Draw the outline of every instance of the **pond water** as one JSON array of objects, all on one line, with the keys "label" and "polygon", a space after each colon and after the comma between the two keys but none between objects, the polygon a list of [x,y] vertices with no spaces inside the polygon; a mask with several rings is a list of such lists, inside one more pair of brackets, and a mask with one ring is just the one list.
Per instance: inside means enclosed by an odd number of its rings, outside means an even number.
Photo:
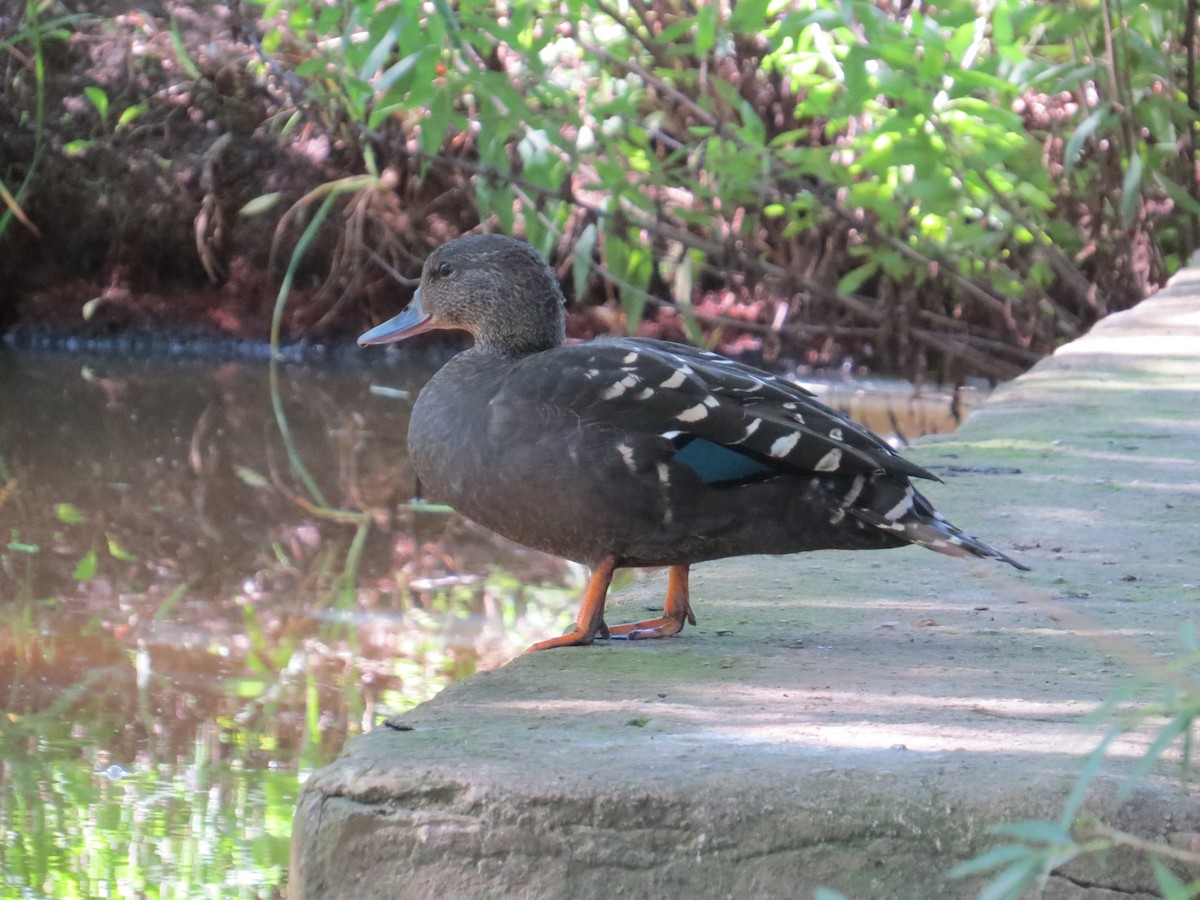
[{"label": "pond water", "polygon": [[[0,898],[262,898],[283,896],[293,807],[304,777],[336,756],[347,738],[432,696],[453,679],[505,662],[533,640],[560,632],[570,621],[584,574],[579,567],[511,544],[442,509],[411,502],[416,488],[403,451],[410,401],[436,363],[384,369],[149,360],[0,350],[0,830]],[[923,433],[954,428],[948,397],[934,393],[914,399],[908,386],[836,383],[824,388],[825,399],[881,432]]]}]

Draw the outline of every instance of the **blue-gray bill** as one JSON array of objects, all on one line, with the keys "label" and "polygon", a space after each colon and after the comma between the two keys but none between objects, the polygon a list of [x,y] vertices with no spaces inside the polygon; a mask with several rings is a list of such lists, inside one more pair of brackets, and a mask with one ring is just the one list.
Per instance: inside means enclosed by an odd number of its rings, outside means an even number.
[{"label": "blue-gray bill", "polygon": [[398,341],[439,327],[437,320],[421,306],[419,289],[410,303],[401,313],[364,333],[358,339],[358,345],[363,346],[381,345]]}]

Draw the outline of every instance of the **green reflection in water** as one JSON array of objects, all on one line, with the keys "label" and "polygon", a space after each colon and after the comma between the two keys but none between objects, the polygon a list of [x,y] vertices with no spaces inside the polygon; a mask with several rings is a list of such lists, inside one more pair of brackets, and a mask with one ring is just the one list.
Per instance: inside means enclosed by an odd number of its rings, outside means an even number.
[{"label": "green reflection in water", "polygon": [[3,740],[5,784],[0,815],[8,835],[0,856],[4,882],[0,896],[72,898],[186,897],[277,898],[286,870],[291,812],[297,791],[295,773],[268,770],[249,773],[233,761],[209,760],[204,735],[197,735],[194,757],[188,764],[139,764],[127,772],[115,763],[100,769],[95,745],[61,734],[41,717],[30,717],[40,735],[13,740],[10,727]]},{"label": "green reflection in water", "polygon": [[0,355],[0,850],[0,898],[266,898],[284,894],[292,812],[302,778],[337,755],[347,738],[429,698],[453,679],[502,663],[536,638],[563,629],[578,589],[578,570],[495,538],[458,518],[408,506],[412,479],[402,452],[408,405],[370,394],[370,373],[288,370],[281,387],[296,419],[295,438],[328,495],[359,515],[333,519],[300,502],[271,422],[264,367],[128,363],[104,359]]},{"label": "green reflection in water", "polygon": [[[0,658],[5,714],[0,723],[0,830],[0,898],[210,897],[282,897],[292,813],[302,777],[335,757],[348,736],[431,697],[449,682],[507,658],[534,634],[564,626],[577,588],[529,589],[499,571],[482,583],[441,585],[409,605],[402,616],[331,609],[326,616],[265,627],[280,611],[246,604],[245,628],[235,639],[192,632],[174,643],[79,619],[71,630],[57,601],[5,603],[0,624]],[[57,622],[58,634],[44,630]]]}]

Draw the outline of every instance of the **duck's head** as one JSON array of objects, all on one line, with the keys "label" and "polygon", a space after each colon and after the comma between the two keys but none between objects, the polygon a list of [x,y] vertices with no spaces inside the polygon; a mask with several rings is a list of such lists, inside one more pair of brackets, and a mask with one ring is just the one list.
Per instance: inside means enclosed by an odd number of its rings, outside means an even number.
[{"label": "duck's head", "polygon": [[472,334],[479,349],[505,355],[520,355],[544,350],[561,344],[564,338],[564,300],[553,270],[529,244],[502,235],[472,235],[456,239],[431,253],[424,264],[420,285],[409,306],[402,313],[363,334],[357,342],[362,346],[390,343],[433,329],[462,329]]}]

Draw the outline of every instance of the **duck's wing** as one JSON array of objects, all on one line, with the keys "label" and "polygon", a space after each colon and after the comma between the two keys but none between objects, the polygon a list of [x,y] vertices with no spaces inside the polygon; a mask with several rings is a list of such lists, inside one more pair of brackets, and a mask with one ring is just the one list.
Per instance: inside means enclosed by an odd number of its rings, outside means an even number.
[{"label": "duck's wing", "polygon": [[[617,339],[563,347],[555,350],[557,372],[553,402],[567,405],[583,419],[635,433],[655,433],[673,441],[682,453],[692,453],[698,469],[710,469],[705,481],[723,480],[721,473],[747,477],[777,471],[855,474],[881,473],[935,479],[931,473],[900,456],[878,436],[816,400],[809,391],[786,380],[708,351],[667,342],[641,339]],[[688,451],[686,446],[694,440],[702,443]]]},{"label": "duck's wing", "polygon": [[[564,447],[580,462],[643,474],[650,492],[667,484],[659,465],[682,466],[707,485],[746,484],[785,475],[799,476],[828,494],[828,540],[820,546],[864,547],[853,521],[889,537],[882,547],[909,541],[948,555],[991,557],[1024,569],[1023,565],[946,521],[909,482],[909,476],[936,480],[936,476],[899,455],[880,438],[814,399],[808,391],[785,380],[705,351],[659,341],[623,339],[565,346],[526,358],[513,369],[491,403],[533,403],[542,408],[545,422],[583,424],[562,435]],[[849,534],[842,545],[835,538]]]}]

